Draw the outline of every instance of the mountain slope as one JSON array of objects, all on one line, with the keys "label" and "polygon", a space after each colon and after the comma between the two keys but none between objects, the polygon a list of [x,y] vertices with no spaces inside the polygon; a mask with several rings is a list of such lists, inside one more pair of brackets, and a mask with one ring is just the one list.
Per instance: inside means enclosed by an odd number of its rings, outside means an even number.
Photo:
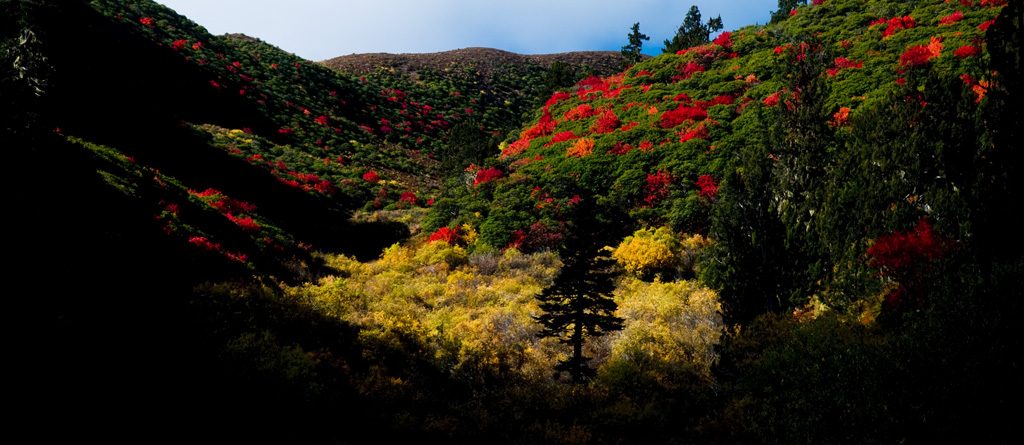
[{"label": "mountain slope", "polygon": [[[834,0],[797,8],[789,18],[777,24],[745,28],[721,34],[713,43],[644,61],[616,76],[586,79],[570,91],[555,93],[521,133],[505,141],[500,159],[479,167],[474,184],[451,188],[434,206],[444,211],[427,221],[430,228],[470,225],[480,231],[480,241],[491,246],[555,247],[533,239],[546,232],[571,232],[575,212],[598,212],[610,224],[620,225],[622,237],[639,226],[668,224],[677,231],[712,233],[720,249],[706,271],[735,298],[754,298],[747,302],[733,301],[732,310],[741,317],[804,302],[813,296],[838,305],[848,304],[850,295],[840,276],[868,274],[854,259],[864,254],[872,238],[911,226],[925,216],[951,237],[966,241],[978,236],[977,217],[964,210],[988,199],[973,183],[983,177],[1006,177],[1004,172],[984,159],[1004,155],[1009,148],[983,142],[1000,128],[976,124],[976,119],[1000,114],[1001,101],[988,101],[988,88],[1004,84],[1005,74],[988,67],[987,29],[1014,26],[993,24],[1004,2],[867,2]],[[778,270],[756,265],[738,266],[743,249],[773,251]],[[755,240],[742,233],[760,227],[773,232]],[[760,269],[758,277],[737,275],[745,267]],[[762,288],[733,288],[746,281]],[[852,270],[832,269],[836,264],[852,264]],[[943,143],[936,145],[930,139],[941,133]]]}]

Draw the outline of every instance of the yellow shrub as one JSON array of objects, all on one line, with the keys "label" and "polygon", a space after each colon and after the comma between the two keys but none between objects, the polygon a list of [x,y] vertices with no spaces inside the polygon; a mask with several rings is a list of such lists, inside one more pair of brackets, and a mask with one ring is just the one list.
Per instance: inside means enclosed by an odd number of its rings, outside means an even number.
[{"label": "yellow shrub", "polygon": [[441,263],[445,263],[452,269],[467,262],[468,258],[466,251],[461,246],[455,246],[441,242],[424,244],[416,253],[413,259],[415,264],[427,266]]},{"label": "yellow shrub", "polygon": [[666,227],[655,229],[648,228],[637,230],[631,237],[626,237],[614,251],[612,257],[627,271],[639,277],[651,277],[660,275],[675,268],[679,263],[680,243],[670,229]]},{"label": "yellow shrub", "polygon": [[671,365],[689,367],[706,376],[710,374],[710,368],[717,359],[714,347],[722,336],[724,325],[720,312],[721,306],[716,292],[687,281],[667,282],[645,282],[628,277],[619,286],[615,294],[615,300],[619,304],[616,315],[625,319],[623,330],[614,338],[612,346],[612,358],[619,360],[636,359],[636,354],[642,354],[649,360],[661,361]]}]

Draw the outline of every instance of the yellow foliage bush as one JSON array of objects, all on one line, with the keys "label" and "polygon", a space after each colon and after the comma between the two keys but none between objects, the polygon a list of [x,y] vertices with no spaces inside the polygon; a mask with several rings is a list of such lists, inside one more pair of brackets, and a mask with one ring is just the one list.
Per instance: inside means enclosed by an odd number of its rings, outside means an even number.
[{"label": "yellow foliage bush", "polygon": [[561,350],[557,343],[536,338],[539,327],[532,317],[540,312],[535,295],[552,282],[560,265],[557,254],[550,252],[525,254],[510,248],[503,253],[475,253],[475,262],[469,262],[464,248],[443,243],[430,243],[414,247],[397,245],[389,246],[377,261],[365,264],[343,255],[322,255],[323,264],[340,273],[296,286],[281,285],[287,297],[306,302],[326,315],[337,317],[360,328],[360,340],[379,353],[417,345],[412,354],[422,354],[459,378],[475,379],[513,371],[546,379]]},{"label": "yellow foliage bush", "polygon": [[648,228],[637,230],[632,236],[626,237],[612,253],[612,257],[628,272],[643,279],[661,278],[666,279],[671,278],[671,273],[684,274],[693,270],[695,262],[702,250],[711,243],[708,239],[698,234],[686,237],[681,239],[667,227],[660,227],[656,229]]},{"label": "yellow foliage bush", "polygon": [[704,376],[710,376],[710,368],[718,360],[714,348],[723,334],[724,324],[721,314],[721,305],[717,295],[714,291],[687,281],[665,282],[658,281],[646,282],[633,278],[625,278],[615,291],[615,299],[618,304],[616,315],[625,319],[623,330],[612,338],[612,360],[636,360],[639,354],[650,360],[660,361],[672,366],[690,368]]},{"label": "yellow foliage bush", "polygon": [[679,263],[678,253],[680,252],[681,246],[674,233],[668,227],[661,227],[656,229],[644,228],[636,231],[632,236],[626,237],[612,253],[612,257],[628,272],[642,278],[657,276],[675,268]]}]

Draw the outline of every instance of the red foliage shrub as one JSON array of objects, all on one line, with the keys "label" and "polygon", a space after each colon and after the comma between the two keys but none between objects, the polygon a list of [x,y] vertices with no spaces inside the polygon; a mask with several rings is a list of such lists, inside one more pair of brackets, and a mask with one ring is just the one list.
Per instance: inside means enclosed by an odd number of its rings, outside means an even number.
[{"label": "red foliage shrub", "polygon": [[503,159],[504,157],[517,155],[525,151],[529,147],[530,139],[521,139],[511,144],[503,151],[502,155]]},{"label": "red foliage shrub", "polygon": [[411,205],[418,205],[418,200],[415,192],[407,191],[402,193],[400,197],[399,201]]},{"label": "red foliage shrub", "polygon": [[503,173],[500,169],[494,167],[490,168],[484,169],[478,171],[475,178],[474,182],[474,186],[494,180],[502,177]]},{"label": "red foliage shrub", "polygon": [[705,71],[704,67],[694,62],[690,62],[682,68],[683,79],[688,79],[695,73]]},{"label": "red foliage shrub", "polygon": [[662,114],[660,119],[659,126],[662,128],[672,128],[682,124],[689,120],[697,121],[706,119],[707,115],[706,111],[702,109],[694,107],[687,107],[681,104],[676,110],[668,111]]},{"label": "red foliage shrub", "polygon": [[861,61],[851,60],[844,57],[837,57],[834,61],[834,67],[827,70],[828,76],[835,76],[840,70],[848,68],[862,68],[863,62]]},{"label": "red foliage shrub", "polygon": [[972,45],[966,45],[961,47],[954,51],[954,55],[962,59],[964,58],[980,56],[981,52],[981,47]]},{"label": "red foliage shrub", "polygon": [[702,122],[697,127],[682,134],[679,142],[682,143],[686,142],[692,139],[705,139],[709,137],[709,132]]},{"label": "red foliage shrub", "polygon": [[237,225],[241,227],[244,231],[249,232],[259,232],[263,227],[250,217],[235,217],[230,213],[226,213],[225,216]]},{"label": "red foliage shrub", "polygon": [[453,245],[457,244],[459,240],[458,235],[458,229],[451,229],[447,227],[442,227],[431,235],[428,242],[442,241],[447,243]]},{"label": "red foliage shrub", "polygon": [[634,147],[621,141],[619,141],[606,153],[610,154],[621,155],[625,154],[634,149]]},{"label": "red foliage shrub", "polygon": [[922,45],[916,45],[908,48],[900,57],[900,65],[906,67],[918,67],[926,65],[932,56],[932,54],[926,46]]},{"label": "red foliage shrub", "polygon": [[567,131],[565,132],[561,132],[553,136],[551,140],[544,146],[546,147],[550,146],[556,143],[572,140],[578,138],[572,131]]},{"label": "red foliage shrub", "polygon": [[731,48],[732,44],[733,44],[730,38],[731,34],[728,30],[722,33],[712,41],[712,44],[720,46],[724,48]]},{"label": "red foliage shrub", "polygon": [[521,135],[521,139],[533,139],[537,137],[544,136],[551,134],[557,123],[552,117],[550,113],[546,110],[545,110],[539,122],[534,126],[524,131]]},{"label": "red foliage shrub", "polygon": [[881,36],[884,38],[888,37],[903,29],[910,29],[916,27],[916,22],[910,15],[902,17],[893,17],[886,21],[888,26]]},{"label": "red foliage shrub", "polygon": [[554,93],[553,93],[551,97],[545,102],[545,107],[553,105],[562,100],[570,99],[571,95],[566,92],[559,91]]},{"label": "red foliage shrub", "polygon": [[951,25],[963,18],[963,13],[960,11],[956,11],[948,16],[941,18],[939,22],[941,26],[942,25]]},{"label": "red foliage shrub", "polygon": [[567,121],[573,121],[593,116],[596,112],[590,104],[582,104],[568,111],[563,114],[563,119]]},{"label": "red foliage shrub", "polygon": [[644,201],[649,205],[655,205],[665,199],[669,196],[669,186],[676,178],[664,170],[660,170],[654,175],[648,174],[647,177],[645,187],[647,191],[647,195]]},{"label": "red foliage shrub", "polygon": [[726,105],[734,103],[735,98],[731,95],[725,94],[727,95],[720,95],[716,97],[708,104],[709,106],[720,105]]},{"label": "red foliage shrub", "polygon": [[325,194],[332,195],[337,191],[335,187],[330,181],[324,180],[314,185],[314,188],[318,191]]},{"label": "red foliage shrub", "polygon": [[700,188],[699,196],[704,197],[710,200],[714,200],[718,190],[718,183],[709,175],[701,175],[695,185]]},{"label": "red foliage shrub", "polygon": [[601,134],[613,132],[621,123],[613,110],[609,109],[602,115],[598,118],[591,130],[595,133]]},{"label": "red foliage shrub", "polygon": [[880,237],[867,252],[870,257],[869,265],[880,268],[880,275],[891,277],[900,283],[899,288],[889,295],[887,302],[891,304],[898,304],[903,296],[909,295],[921,298],[919,286],[932,261],[944,258],[956,244],[951,240],[935,235],[929,222],[923,217],[912,231],[904,232],[896,231],[891,234]]},{"label": "red foliage shrub", "polygon": [[369,171],[365,173],[362,176],[365,181],[372,183],[377,183],[380,179],[379,175],[375,172],[373,171]]}]

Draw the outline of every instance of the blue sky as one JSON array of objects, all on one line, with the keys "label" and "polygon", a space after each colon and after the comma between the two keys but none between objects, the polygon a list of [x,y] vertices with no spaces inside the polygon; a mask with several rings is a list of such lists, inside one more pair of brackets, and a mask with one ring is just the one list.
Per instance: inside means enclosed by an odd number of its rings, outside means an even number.
[{"label": "blue sky", "polygon": [[304,58],[317,61],[348,54],[377,52],[404,53],[435,52],[477,46],[494,48],[525,54],[541,54],[586,50],[619,50],[626,42],[632,23],[639,22],[641,32],[652,38],[644,44],[644,53],[659,54],[664,40],[674,35],[692,4],[698,6],[704,20],[721,15],[726,31],[767,21],[778,0],[692,0],[683,2],[662,0],[613,1],[609,0],[516,0],[512,1],[456,0],[366,0],[360,1],[296,0],[156,0],[203,26],[213,34],[240,32],[263,40]]}]

